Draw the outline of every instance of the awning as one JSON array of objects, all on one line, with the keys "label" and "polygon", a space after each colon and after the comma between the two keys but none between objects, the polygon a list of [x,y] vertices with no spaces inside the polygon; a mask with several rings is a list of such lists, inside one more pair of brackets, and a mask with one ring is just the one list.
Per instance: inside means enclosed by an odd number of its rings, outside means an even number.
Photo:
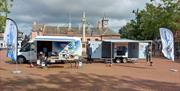
[{"label": "awning", "polygon": [[38,36],[34,38],[34,41],[73,41],[80,40],[80,38],[76,37],[60,36]]}]

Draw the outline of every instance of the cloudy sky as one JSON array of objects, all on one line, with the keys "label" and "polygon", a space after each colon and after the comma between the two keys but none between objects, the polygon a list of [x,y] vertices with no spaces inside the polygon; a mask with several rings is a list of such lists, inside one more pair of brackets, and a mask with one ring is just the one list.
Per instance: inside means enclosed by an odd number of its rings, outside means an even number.
[{"label": "cloudy sky", "polygon": [[14,19],[17,23],[21,31],[26,31],[24,32],[28,33],[31,31],[31,27],[34,20],[40,23],[52,25],[58,25],[65,26],[68,24],[69,20],[69,16],[71,16],[72,27],[73,26],[79,27],[78,26],[81,22],[82,12],[85,11],[86,13],[87,19],[89,23],[93,26],[95,26],[97,21],[98,20],[102,18],[104,14],[109,18],[109,27],[115,30],[116,31],[128,22],[129,20],[134,18],[134,16],[131,11],[138,9],[136,8],[142,9],[145,7],[145,3],[149,1],[150,0],[14,0],[13,5],[10,10],[12,11],[9,15],[10,18]]}]

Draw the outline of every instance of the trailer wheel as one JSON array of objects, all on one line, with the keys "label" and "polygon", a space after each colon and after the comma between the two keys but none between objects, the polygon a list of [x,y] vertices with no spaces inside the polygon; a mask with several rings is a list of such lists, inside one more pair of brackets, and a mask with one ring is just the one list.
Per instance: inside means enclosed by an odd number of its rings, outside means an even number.
[{"label": "trailer wheel", "polygon": [[122,62],[125,63],[127,63],[127,58],[123,58]]},{"label": "trailer wheel", "polygon": [[18,56],[17,59],[17,63],[21,64],[26,62],[26,59],[22,56]]},{"label": "trailer wheel", "polygon": [[116,60],[116,63],[120,63],[121,61],[118,57]]}]

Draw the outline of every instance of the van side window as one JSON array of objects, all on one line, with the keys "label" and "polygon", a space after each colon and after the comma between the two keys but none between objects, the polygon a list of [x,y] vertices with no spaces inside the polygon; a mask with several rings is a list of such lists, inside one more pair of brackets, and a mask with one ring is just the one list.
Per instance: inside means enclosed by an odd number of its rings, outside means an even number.
[{"label": "van side window", "polygon": [[30,44],[29,44],[25,45],[25,46],[21,48],[20,52],[25,52],[30,51]]}]

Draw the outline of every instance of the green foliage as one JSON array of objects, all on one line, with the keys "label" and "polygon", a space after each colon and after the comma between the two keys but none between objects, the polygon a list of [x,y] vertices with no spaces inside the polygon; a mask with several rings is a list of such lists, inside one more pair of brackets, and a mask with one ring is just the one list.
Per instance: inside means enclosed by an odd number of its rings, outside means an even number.
[{"label": "green foliage", "polygon": [[152,40],[159,37],[159,28],[163,27],[171,29],[173,31],[180,29],[180,22],[178,22],[180,19],[180,6],[179,2],[175,2],[174,0],[160,0],[164,3],[154,3],[154,1],[153,0],[149,3],[147,3],[145,9],[141,10],[142,11],[137,10],[136,12],[133,11],[136,17],[134,20],[132,20],[125,26],[120,29],[120,32],[123,38],[137,39],[140,40]]},{"label": "green foliage", "polygon": [[9,11],[7,5],[7,0],[0,0],[0,32],[4,32],[4,29],[6,21],[7,13],[9,13]]},{"label": "green foliage", "polygon": [[7,0],[0,0],[0,12],[8,12],[7,4]]},{"label": "green foliage", "polygon": [[4,16],[0,16],[0,32],[3,32],[5,27],[6,17]]}]

